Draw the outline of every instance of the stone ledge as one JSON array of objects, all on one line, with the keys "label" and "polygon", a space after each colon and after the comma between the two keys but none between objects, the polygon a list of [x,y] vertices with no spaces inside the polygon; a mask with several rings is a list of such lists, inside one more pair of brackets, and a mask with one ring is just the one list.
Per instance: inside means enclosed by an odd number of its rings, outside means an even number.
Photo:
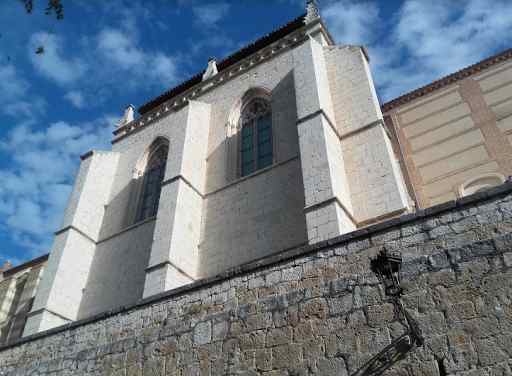
[{"label": "stone ledge", "polygon": [[163,187],[170,184],[174,183],[176,181],[181,180],[198,195],[203,199],[204,198],[204,194],[203,194],[187,179],[183,176],[183,175],[179,174],[162,182],[161,185]]},{"label": "stone ledge", "polygon": [[94,153],[94,151],[93,150],[89,150],[89,151],[81,155],[80,154],[80,159],[83,161],[87,159],[93,155]]},{"label": "stone ledge", "polygon": [[[227,270],[219,275],[210,278],[199,280],[190,284],[143,299],[133,305],[121,307],[95,315],[91,317],[22,338],[14,342],[0,347],[1,351],[29,342],[99,321],[113,316],[132,311],[144,306],[148,306],[170,298],[175,297],[220,283],[230,278],[254,272],[260,269],[276,265],[299,257],[303,257],[333,247],[346,245],[352,241],[373,235],[392,228],[411,223],[423,218],[428,218],[458,208],[462,209],[468,206],[503,196],[512,192],[512,183],[508,182],[494,188],[463,198],[438,205],[360,229],[347,234],[311,245],[307,245],[282,251],[271,256]],[[500,244],[505,243],[511,238],[512,234],[505,234],[494,239],[477,241],[461,247],[447,249],[439,255],[447,254],[449,264],[445,267],[451,267],[454,262],[464,262],[477,258],[502,255],[505,250]],[[409,267],[414,264],[426,264],[418,270],[441,270],[442,266],[436,267],[434,258],[439,254],[435,254],[430,257],[420,257],[404,263],[405,273],[414,268]],[[475,253],[470,249],[472,245],[482,245]],[[490,243],[493,243],[494,251],[490,247]],[[359,252],[355,250],[351,252]]]},{"label": "stone ledge", "polygon": [[299,159],[298,155],[289,158],[282,161],[276,162],[268,166],[255,171],[249,175],[238,177],[234,180],[229,182],[221,187],[217,188],[205,193],[204,196],[205,197],[212,195],[236,185],[247,180],[252,179],[252,178],[270,171],[276,168],[278,168],[288,163]]},{"label": "stone ledge", "polygon": [[103,238],[99,240],[98,240],[96,244],[99,244],[105,242],[121,235],[127,232],[136,228],[144,225],[149,222],[155,221],[157,216],[153,216],[137,222],[114,233]]}]

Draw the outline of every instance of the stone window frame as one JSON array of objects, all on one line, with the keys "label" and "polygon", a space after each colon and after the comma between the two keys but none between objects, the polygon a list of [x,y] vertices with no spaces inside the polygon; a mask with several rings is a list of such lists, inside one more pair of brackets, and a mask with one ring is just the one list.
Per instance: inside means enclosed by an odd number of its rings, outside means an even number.
[{"label": "stone window frame", "polygon": [[[135,171],[134,178],[136,182],[134,200],[136,204],[133,206],[136,208],[132,215],[133,220],[130,222],[133,224],[139,223],[154,217],[157,215],[161,190],[161,184],[165,179],[165,170],[169,159],[170,143],[167,137],[161,136],[157,136],[152,142],[138,162]],[[158,196],[154,202],[154,207],[150,215],[144,215],[144,199],[147,192],[147,184],[149,184],[148,166],[150,166],[155,162],[154,158],[163,158],[160,154],[165,147],[166,149],[165,160],[154,167],[159,174],[159,182],[155,182],[153,187],[155,195]]]},{"label": "stone window frame", "polygon": [[457,190],[459,197],[464,197],[475,193],[505,183],[506,179],[504,175],[499,173],[488,173],[486,174],[482,174],[475,177],[470,178],[460,185]]},{"label": "stone window frame", "polygon": [[[227,151],[227,163],[228,169],[227,180],[230,182],[240,179],[249,177],[257,173],[263,169],[270,168],[275,164],[277,159],[275,123],[274,114],[272,103],[271,91],[263,87],[252,87],[245,92],[243,96],[236,101],[230,112],[227,125],[227,140],[228,144]],[[271,121],[271,136],[270,140],[272,153],[272,160],[269,165],[261,168],[255,168],[250,174],[242,175],[242,138],[243,118],[244,110],[252,103],[258,100],[262,100],[268,103],[269,110]],[[253,140],[257,140],[257,136],[253,136]]]},{"label": "stone window frame", "polygon": [[[272,112],[271,104],[268,99],[260,97],[256,97],[248,101],[242,109],[240,119],[240,127],[241,137],[239,137],[239,149],[240,169],[239,173],[240,177],[248,176],[266,167],[271,166],[274,162],[273,142],[272,135],[273,135]],[[264,161],[265,165],[260,165],[260,159],[266,157],[260,153],[260,131],[260,120],[266,118],[270,118],[270,123],[268,127],[270,147],[270,163]],[[251,141],[250,151],[252,155],[252,170],[244,174],[243,151],[244,153],[244,131],[250,129],[250,135],[249,137]]]}]

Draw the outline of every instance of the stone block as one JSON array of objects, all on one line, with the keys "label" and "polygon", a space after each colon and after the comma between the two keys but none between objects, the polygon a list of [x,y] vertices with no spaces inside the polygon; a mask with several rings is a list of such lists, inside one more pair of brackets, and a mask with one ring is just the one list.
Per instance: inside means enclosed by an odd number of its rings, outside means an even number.
[{"label": "stone block", "polygon": [[207,321],[208,322],[202,322],[198,323],[194,329],[194,344],[197,345],[203,345],[211,342],[212,336],[212,326],[211,322]]},{"label": "stone block", "polygon": [[259,349],[255,350],[255,366],[258,371],[270,371],[272,368],[272,350],[270,349]]},{"label": "stone block", "polygon": [[489,339],[480,339],[475,341],[475,348],[478,355],[478,359],[480,364],[487,366],[502,362],[508,359],[508,356],[496,346],[496,344],[493,340]]},{"label": "stone block", "polygon": [[302,347],[297,344],[289,344],[285,345],[277,346],[272,348],[272,369],[287,369],[296,365],[300,364],[302,361]]},{"label": "stone block", "polygon": [[319,359],[316,365],[316,371],[314,374],[329,376],[348,376],[348,375],[344,360],[341,358],[326,358],[322,359]]},{"label": "stone block", "polygon": [[301,315],[305,318],[315,318],[322,319],[326,318],[329,312],[329,308],[327,302],[325,298],[314,298],[306,301],[300,304],[300,311]]},{"label": "stone block", "polygon": [[368,307],[367,309],[368,325],[373,326],[383,326],[389,323],[394,320],[394,306],[389,303],[385,303],[381,305],[373,305]]},{"label": "stone block", "polygon": [[284,327],[280,328],[269,329],[267,332],[266,339],[266,346],[269,347],[286,344],[292,342],[292,335],[293,333],[291,327]]}]

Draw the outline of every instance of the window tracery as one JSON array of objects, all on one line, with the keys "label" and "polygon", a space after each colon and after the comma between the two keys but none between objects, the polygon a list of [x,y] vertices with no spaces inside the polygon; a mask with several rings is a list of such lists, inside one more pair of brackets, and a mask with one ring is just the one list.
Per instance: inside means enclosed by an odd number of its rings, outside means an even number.
[{"label": "window tracery", "polygon": [[156,215],[158,208],[162,182],[164,178],[168,152],[169,150],[168,143],[164,142],[159,142],[150,155],[143,175],[143,184],[137,221],[141,221]]},{"label": "window tracery", "polygon": [[258,170],[266,167],[272,164],[273,160],[272,139],[272,118],[271,107],[269,101],[263,98],[258,97],[251,100],[244,108],[241,115],[241,145],[240,149],[241,159],[241,176],[246,176]]}]

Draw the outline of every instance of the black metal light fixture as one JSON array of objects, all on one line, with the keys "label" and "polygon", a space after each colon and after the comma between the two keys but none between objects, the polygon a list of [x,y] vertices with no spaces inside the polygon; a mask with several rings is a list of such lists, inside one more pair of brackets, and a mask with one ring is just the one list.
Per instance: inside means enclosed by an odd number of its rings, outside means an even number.
[{"label": "black metal light fixture", "polygon": [[351,376],[375,376],[380,375],[394,364],[404,358],[409,351],[415,346],[420,347],[424,342],[421,331],[417,323],[414,319],[407,311],[403,305],[401,298],[403,291],[401,284],[402,257],[400,252],[389,252],[384,248],[375,258],[371,260],[371,269],[377,276],[379,280],[384,286],[385,293],[390,299],[395,309],[395,317],[406,326],[408,330],[396,338],[388,345],[362,365],[359,369],[354,372]]},{"label": "black metal light fixture", "polygon": [[401,314],[408,329],[408,333],[411,339],[411,342],[416,344],[418,346],[422,346],[424,341],[418,324],[406,310],[401,300],[401,296],[403,293],[403,289],[401,286],[401,277],[402,257],[400,252],[388,252],[385,248],[380,251],[377,257],[371,260],[371,268],[377,275],[380,281],[384,286],[385,294],[390,297],[399,315],[399,319]]},{"label": "black metal light fixture", "polygon": [[371,260],[371,268],[377,275],[379,279],[384,285],[386,295],[392,297],[398,297],[402,294],[403,290],[400,285],[401,281],[401,272],[402,258],[400,252],[394,252],[390,253],[384,248],[375,259]]}]

